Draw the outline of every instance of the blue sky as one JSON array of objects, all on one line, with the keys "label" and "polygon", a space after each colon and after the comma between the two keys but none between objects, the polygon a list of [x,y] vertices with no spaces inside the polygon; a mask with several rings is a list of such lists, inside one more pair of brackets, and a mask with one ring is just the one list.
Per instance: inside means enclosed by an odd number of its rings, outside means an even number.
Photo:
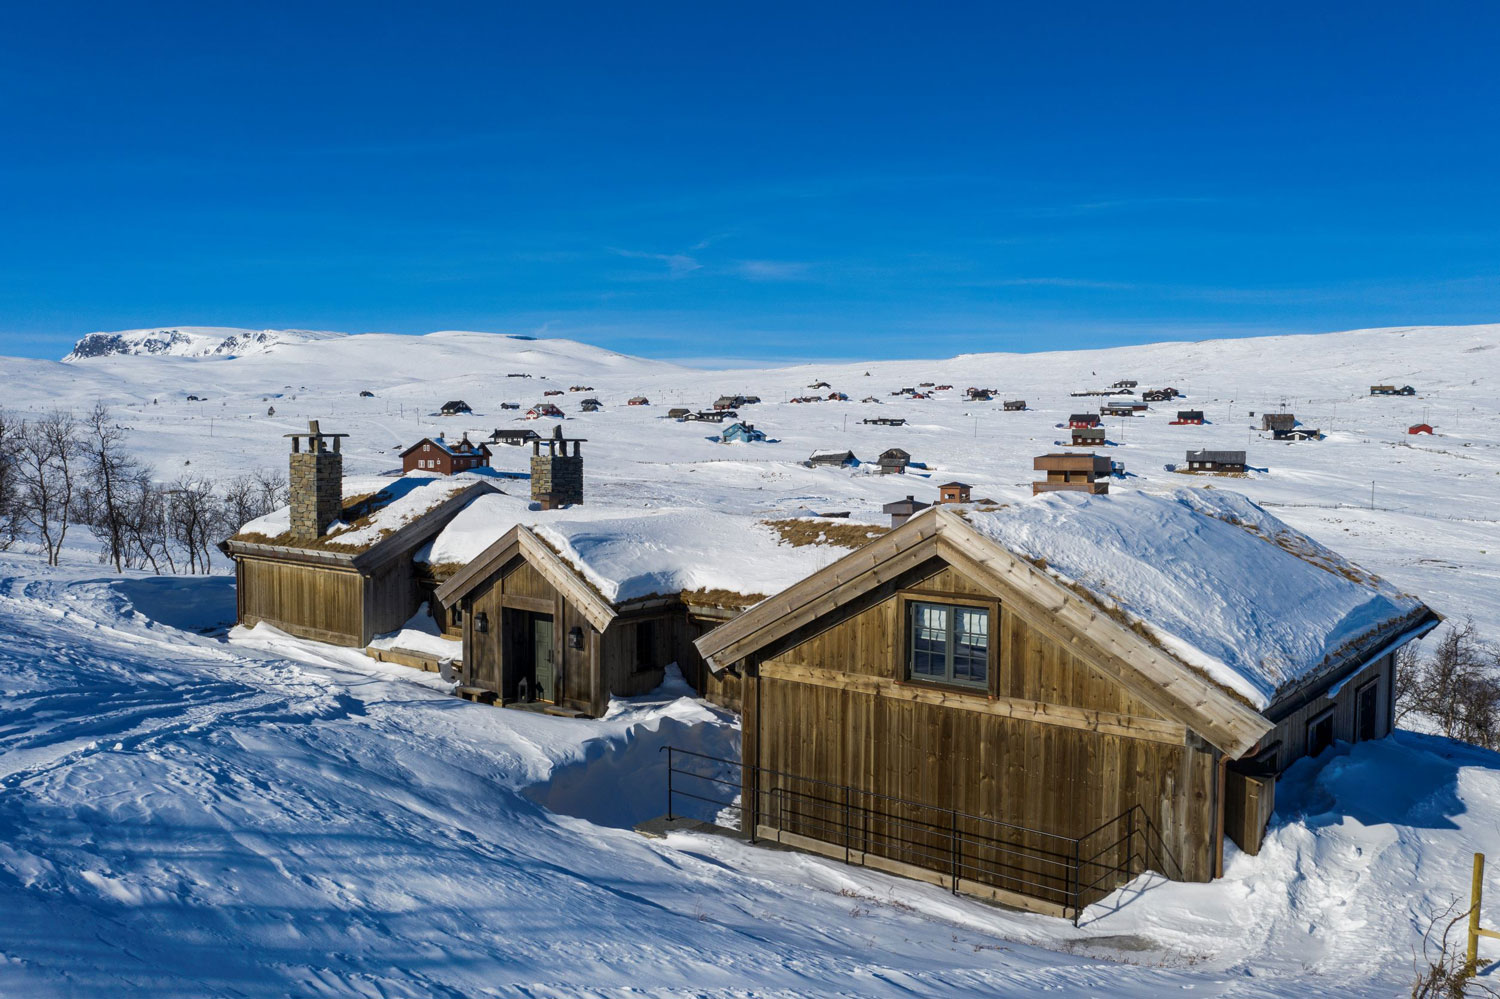
[{"label": "blue sky", "polygon": [[0,19],[0,353],[57,357],[85,331],[168,324],[420,332],[459,327],[560,335],[658,357],[895,357],[1410,324],[1500,321],[1500,4],[579,4],[83,4],[10,4]]}]

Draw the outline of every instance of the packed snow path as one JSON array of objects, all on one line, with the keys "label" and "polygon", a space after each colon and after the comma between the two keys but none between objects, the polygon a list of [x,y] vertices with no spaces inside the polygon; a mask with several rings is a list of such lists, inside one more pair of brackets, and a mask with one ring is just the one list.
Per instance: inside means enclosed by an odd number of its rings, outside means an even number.
[{"label": "packed snow path", "polygon": [[[476,706],[446,695],[435,677],[256,632],[236,644],[172,626],[221,621],[234,608],[228,579],[107,579],[85,570],[48,571],[24,556],[0,558],[0,996],[865,996],[958,995],[1163,996],[1387,995],[1404,987],[1414,920],[1449,889],[1459,892],[1474,843],[1495,846],[1500,777],[1493,757],[1410,736],[1295,772],[1289,790],[1326,810],[1331,795],[1367,803],[1358,822],[1315,812],[1279,821],[1261,858],[1234,857],[1230,877],[1214,886],[1164,886],[1122,895],[1093,910],[1082,928],[957,899],[931,887],[707,835],[648,841],[627,828],[659,802],[660,780],[644,768],[666,741],[732,750],[734,727],[700,703],[671,693],[617,705],[606,720],[584,722]],[[579,800],[601,824],[550,812],[538,800]]]}]

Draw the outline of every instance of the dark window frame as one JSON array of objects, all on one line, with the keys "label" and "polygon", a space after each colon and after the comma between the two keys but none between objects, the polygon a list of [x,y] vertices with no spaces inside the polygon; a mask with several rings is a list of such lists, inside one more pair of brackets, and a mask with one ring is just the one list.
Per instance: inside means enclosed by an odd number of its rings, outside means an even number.
[{"label": "dark window frame", "polygon": [[657,641],[657,627],[662,621],[658,618],[647,618],[633,623],[634,655],[632,669],[632,673],[643,673],[662,668],[663,664],[654,664],[655,652]]},{"label": "dark window frame", "polygon": [[[1305,755],[1309,757],[1315,757],[1332,746],[1337,740],[1334,722],[1334,707],[1329,707],[1308,720],[1306,724]],[[1314,731],[1326,723],[1328,731],[1328,738],[1326,744],[1314,749]]]},{"label": "dark window frame", "polygon": [[[1359,685],[1354,691],[1354,722],[1353,741],[1370,741],[1380,737],[1375,734],[1378,730],[1378,720],[1380,712],[1379,693],[1380,676],[1375,676]],[[1366,691],[1373,691],[1374,698],[1368,716],[1360,709]],[[1366,736],[1363,731],[1367,717],[1371,734]]]},{"label": "dark window frame", "polygon": [[[896,666],[896,678],[899,683],[940,688],[963,694],[993,696],[998,680],[1000,601],[953,594],[922,591],[913,591],[901,594],[900,608],[900,644]],[[982,683],[954,676],[955,652],[953,640],[957,627],[957,614],[949,614],[946,628],[944,673],[940,676],[914,672],[914,623],[915,607],[926,604],[954,610],[981,611],[986,614],[985,676]]]}]

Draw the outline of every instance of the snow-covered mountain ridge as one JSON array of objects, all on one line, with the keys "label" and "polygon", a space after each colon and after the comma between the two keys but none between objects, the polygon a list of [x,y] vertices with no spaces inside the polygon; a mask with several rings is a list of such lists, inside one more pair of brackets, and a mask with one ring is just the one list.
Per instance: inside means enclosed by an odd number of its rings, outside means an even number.
[{"label": "snow-covered mountain ridge", "polygon": [[79,339],[71,352],[61,360],[68,362],[119,355],[132,356],[231,357],[270,351],[283,344],[322,340],[345,336],[338,332],[298,330],[257,330],[217,327],[164,327],[110,332],[92,332]]}]

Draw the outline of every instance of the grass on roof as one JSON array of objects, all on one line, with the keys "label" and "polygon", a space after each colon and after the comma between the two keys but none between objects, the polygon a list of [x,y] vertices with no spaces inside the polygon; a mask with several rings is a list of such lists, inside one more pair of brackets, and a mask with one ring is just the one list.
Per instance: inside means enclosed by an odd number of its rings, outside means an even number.
[{"label": "grass on roof", "polygon": [[889,532],[890,528],[877,525],[815,519],[788,518],[760,521],[776,531],[782,542],[795,547],[818,545],[857,549]]},{"label": "grass on roof", "polygon": [[349,525],[336,534],[310,539],[295,536],[290,530],[274,536],[251,532],[242,532],[234,536],[231,540],[249,543],[320,551],[354,553],[365,551],[393,532],[396,528],[385,529],[375,540],[365,544],[352,545],[339,542],[338,537],[369,525],[377,513],[394,499],[387,490],[380,491],[361,494],[343,499],[340,520]]}]

